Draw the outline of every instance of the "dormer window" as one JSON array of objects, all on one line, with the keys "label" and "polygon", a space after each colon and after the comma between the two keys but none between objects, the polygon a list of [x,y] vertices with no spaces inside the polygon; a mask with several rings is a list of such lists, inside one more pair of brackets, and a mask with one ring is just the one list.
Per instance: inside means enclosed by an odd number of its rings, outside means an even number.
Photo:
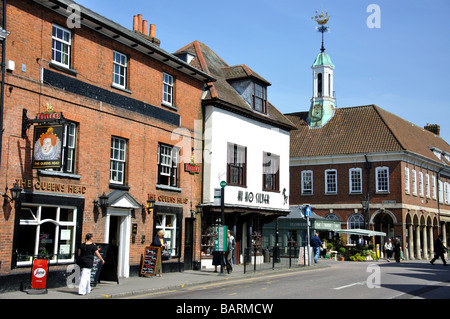
[{"label": "dormer window", "polygon": [[266,114],[267,112],[267,88],[255,82],[254,81],[253,100],[253,109],[256,111]]}]

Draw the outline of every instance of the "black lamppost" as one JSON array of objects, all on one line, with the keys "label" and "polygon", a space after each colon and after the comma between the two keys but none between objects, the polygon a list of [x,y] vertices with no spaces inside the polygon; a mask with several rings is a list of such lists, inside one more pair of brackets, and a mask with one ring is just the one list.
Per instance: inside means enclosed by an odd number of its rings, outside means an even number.
[{"label": "black lamppost", "polygon": [[369,209],[369,196],[366,196],[362,198],[361,203],[363,208],[364,216],[364,225],[366,229],[369,229],[368,225],[369,223],[368,215]]}]

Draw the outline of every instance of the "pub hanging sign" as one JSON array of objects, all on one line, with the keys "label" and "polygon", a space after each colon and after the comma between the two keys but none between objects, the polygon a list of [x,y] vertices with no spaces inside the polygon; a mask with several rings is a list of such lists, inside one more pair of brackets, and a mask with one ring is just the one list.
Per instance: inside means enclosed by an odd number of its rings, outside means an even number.
[{"label": "pub hanging sign", "polygon": [[63,125],[40,125],[34,127],[33,147],[33,169],[38,169],[55,168],[59,169],[61,166],[62,142],[63,132]]}]

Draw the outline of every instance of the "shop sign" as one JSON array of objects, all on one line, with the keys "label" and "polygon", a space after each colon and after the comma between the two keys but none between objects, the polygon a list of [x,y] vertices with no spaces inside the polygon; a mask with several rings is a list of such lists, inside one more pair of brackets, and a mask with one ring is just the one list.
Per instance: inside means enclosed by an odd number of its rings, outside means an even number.
[{"label": "shop sign", "polygon": [[184,166],[184,170],[185,172],[189,172],[191,174],[199,174],[200,172],[200,167],[194,164],[190,163],[185,163]]},{"label": "shop sign", "polygon": [[33,184],[33,180],[29,179],[16,179],[15,182],[19,184],[21,187],[26,189],[33,188],[38,191],[44,191],[60,193],[77,194],[81,195],[85,194],[87,189],[86,186],[70,184],[58,183],[55,182],[37,181]]},{"label": "shop sign", "polygon": [[[40,125],[34,127],[33,148],[33,169],[60,168],[61,166],[62,141],[63,133],[63,125]],[[51,115],[55,113],[51,113],[49,114],[42,114],[45,115]]]},{"label": "shop sign", "polygon": [[36,289],[46,289],[46,284],[48,268],[48,260],[46,259],[35,259],[33,262],[32,279],[31,288]]},{"label": "shop sign", "polygon": [[153,199],[158,202],[168,203],[177,204],[187,204],[189,200],[188,199],[188,198],[179,197],[164,195],[149,194],[149,197]]},{"label": "shop sign", "polygon": [[255,202],[257,204],[269,204],[270,202],[270,196],[267,194],[260,193],[256,193],[245,191],[238,191],[238,195],[237,200],[241,202],[246,202],[251,203]]}]

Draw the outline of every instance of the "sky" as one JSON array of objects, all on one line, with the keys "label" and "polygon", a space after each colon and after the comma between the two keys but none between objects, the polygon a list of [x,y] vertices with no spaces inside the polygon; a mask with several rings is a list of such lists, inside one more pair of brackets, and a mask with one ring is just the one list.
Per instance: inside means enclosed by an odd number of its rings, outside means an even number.
[{"label": "sky", "polygon": [[161,42],[161,48],[171,53],[196,40],[206,44],[231,66],[245,64],[272,84],[268,89],[268,100],[283,113],[308,111],[312,94],[312,65],[316,56],[320,53],[321,35],[317,30],[317,24],[312,18],[317,11],[329,14],[329,32],[324,34],[325,48],[334,65],[334,87],[337,108],[374,104],[420,127],[430,124],[440,124],[442,138],[450,145],[450,60],[450,23],[446,20],[450,13],[450,0],[444,0],[231,0],[224,1],[134,0],[74,0],[80,4],[127,28],[132,29],[133,15],[141,14],[149,24],[155,24],[156,36]]}]

